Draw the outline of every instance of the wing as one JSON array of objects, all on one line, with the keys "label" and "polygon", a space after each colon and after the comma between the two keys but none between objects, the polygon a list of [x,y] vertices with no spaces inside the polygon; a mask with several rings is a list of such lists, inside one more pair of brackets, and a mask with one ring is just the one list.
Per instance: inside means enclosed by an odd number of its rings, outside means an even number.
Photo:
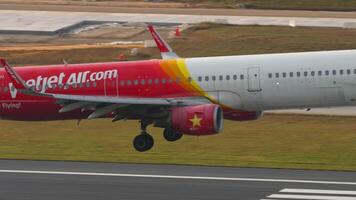
[{"label": "wing", "polygon": [[11,80],[14,84],[15,88],[20,92],[24,94],[35,96],[41,96],[50,98],[55,99],[57,103],[64,106],[57,112],[62,113],[72,111],[76,109],[84,109],[93,110],[93,113],[87,118],[90,119],[97,118],[116,111],[137,105],[143,106],[154,107],[170,107],[192,105],[197,105],[211,102],[206,97],[195,97],[173,98],[145,98],[123,97],[118,97],[85,95],[81,95],[59,94],[39,92],[28,86],[22,78],[4,59],[0,59],[0,66],[4,67],[7,73]]},{"label": "wing", "polygon": [[179,57],[166,42],[159,34],[152,25],[148,25],[148,28],[159,50],[160,50],[162,59],[174,59],[179,58]]}]

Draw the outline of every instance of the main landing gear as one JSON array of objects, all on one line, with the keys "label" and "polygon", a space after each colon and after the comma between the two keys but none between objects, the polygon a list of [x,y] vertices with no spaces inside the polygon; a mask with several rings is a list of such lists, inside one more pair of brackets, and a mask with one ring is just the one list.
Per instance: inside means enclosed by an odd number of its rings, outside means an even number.
[{"label": "main landing gear", "polygon": [[148,134],[146,130],[148,125],[152,123],[151,122],[143,120],[140,121],[141,125],[141,134],[136,136],[133,141],[133,145],[136,150],[140,152],[143,152],[148,150],[152,148],[154,144],[154,141],[152,136]]},{"label": "main landing gear", "polygon": [[163,134],[164,137],[167,141],[172,142],[179,140],[181,138],[182,138],[183,135],[180,133],[170,128],[165,128]]},{"label": "main landing gear", "polygon": [[152,136],[147,133],[143,133],[139,135],[138,135],[134,138],[133,143],[134,147],[137,151],[142,152],[146,151],[152,148],[154,144],[154,141]]},{"label": "main landing gear", "polygon": [[[153,147],[154,143],[154,139],[153,138],[146,130],[147,130],[147,126],[153,123],[152,121],[146,120],[142,120],[140,121],[141,125],[141,134],[137,135],[134,139],[133,141],[133,145],[136,150],[140,152],[148,151],[149,150]],[[172,142],[179,140],[183,135],[180,133],[170,128],[165,128],[163,134],[164,137],[167,141]]]}]

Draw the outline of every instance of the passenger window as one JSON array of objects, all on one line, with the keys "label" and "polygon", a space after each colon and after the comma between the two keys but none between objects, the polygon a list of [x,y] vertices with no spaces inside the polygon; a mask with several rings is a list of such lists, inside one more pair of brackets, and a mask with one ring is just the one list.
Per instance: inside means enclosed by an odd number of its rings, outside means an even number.
[{"label": "passenger window", "polygon": [[127,80],[127,85],[131,85],[131,80]]},{"label": "passenger window", "polygon": [[138,80],[134,80],[134,85],[138,85]]},{"label": "passenger window", "polygon": [[315,71],[311,71],[311,76],[315,76]]},{"label": "passenger window", "polygon": [[233,75],[233,80],[237,80],[237,75]]},{"label": "passenger window", "polygon": [[156,77],[155,82],[156,85],[159,84],[159,79],[157,78]]},{"label": "passenger window", "polygon": [[322,71],[318,71],[318,76],[322,76]]},{"label": "passenger window", "polygon": [[192,82],[192,78],[190,77],[188,77],[188,82]]},{"label": "passenger window", "polygon": [[289,75],[291,77],[293,77],[294,73],[293,75],[293,72],[290,72]]},{"label": "passenger window", "polygon": [[[81,88],[83,88],[84,84],[83,86],[83,83],[80,83],[79,86]],[[56,88],[56,84],[55,85],[54,83],[53,88]],[[114,81],[113,84],[114,86]]]},{"label": "passenger window", "polygon": [[305,77],[308,76],[308,72],[305,71],[304,74]]},{"label": "passenger window", "polygon": [[220,75],[219,78],[220,82],[221,81],[223,80],[223,76]]},{"label": "passenger window", "polygon": [[164,78],[162,78],[161,81],[162,84],[165,84],[166,83],[166,79]]},{"label": "passenger window", "polygon": [[141,85],[145,85],[146,82],[143,78],[141,81]]},{"label": "passenger window", "polygon": [[354,69],[354,74],[356,74],[356,69]]},{"label": "passenger window", "polygon": [[8,92],[9,88],[8,90],[8,87],[4,87],[4,91],[5,93]]},{"label": "passenger window", "polygon": [[[91,87],[90,86],[90,82],[87,82],[86,85],[87,88]],[[58,86],[61,88],[61,85]],[[123,82],[124,84],[124,81],[120,81]]]},{"label": "passenger window", "polygon": [[92,83],[93,87],[97,87],[97,83],[95,82]]},{"label": "passenger window", "polygon": [[212,76],[212,81],[216,81],[216,76]]},{"label": "passenger window", "polygon": [[244,75],[242,73],[240,76],[241,81],[242,80],[244,79]]},{"label": "passenger window", "polygon": [[347,74],[351,74],[351,70],[349,69],[347,69]]},{"label": "passenger window", "polygon": [[336,70],[332,70],[332,74],[335,75],[336,75]]},{"label": "passenger window", "polygon": [[198,81],[201,82],[202,81],[202,77],[198,77]]},{"label": "passenger window", "polygon": [[285,71],[284,73],[283,71],[282,75],[284,79],[286,76],[287,76]]},{"label": "passenger window", "polygon": [[279,78],[279,73],[275,73],[275,77],[278,78]]},{"label": "passenger window", "polygon": [[168,81],[170,84],[173,83],[173,79],[171,78],[169,78]]},{"label": "passenger window", "polygon": [[270,78],[272,78],[272,73],[269,73],[268,76]]},{"label": "passenger window", "polygon": [[343,75],[345,73],[343,72],[345,71],[341,70],[339,71],[340,75]]},{"label": "passenger window", "polygon": [[205,76],[205,81],[209,81],[209,77],[207,76]]},{"label": "passenger window", "polygon": [[228,74],[226,77],[226,80],[230,80],[230,76]]},{"label": "passenger window", "polygon": [[297,72],[297,77],[300,77],[301,75],[301,73],[299,72]]},{"label": "passenger window", "polygon": [[152,83],[152,79],[149,79],[148,82],[149,85],[153,84]]},{"label": "passenger window", "polygon": [[327,76],[329,75],[329,71],[327,69],[325,72],[326,77]]}]

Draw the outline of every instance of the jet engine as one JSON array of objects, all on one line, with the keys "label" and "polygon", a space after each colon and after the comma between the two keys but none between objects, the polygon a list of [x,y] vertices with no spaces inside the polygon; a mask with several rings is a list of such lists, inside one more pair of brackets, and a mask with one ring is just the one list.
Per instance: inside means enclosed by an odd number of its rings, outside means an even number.
[{"label": "jet engine", "polygon": [[183,134],[201,136],[206,135],[210,135],[215,134],[221,131],[223,124],[223,114],[222,110],[219,105],[211,104],[205,104],[201,105],[172,108],[171,112],[171,119],[170,117],[171,128]]}]

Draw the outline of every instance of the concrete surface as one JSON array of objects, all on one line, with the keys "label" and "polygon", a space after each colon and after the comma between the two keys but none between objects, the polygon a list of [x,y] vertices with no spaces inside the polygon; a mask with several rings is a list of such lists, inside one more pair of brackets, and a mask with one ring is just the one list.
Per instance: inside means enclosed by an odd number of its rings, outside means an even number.
[{"label": "concrete surface", "polygon": [[38,11],[26,11],[0,10],[0,18],[1,24],[0,29],[0,33],[9,33],[46,34],[53,34],[66,32],[71,29],[77,27],[87,24],[92,24],[105,22],[142,23],[168,24],[173,25],[184,23],[194,24],[204,22],[212,22],[225,23],[237,25],[266,25],[287,26],[291,24],[298,26],[321,27],[342,27],[351,28],[356,27],[356,19],[348,18],[315,18],[293,17],[265,17],[243,16],[195,15],[152,14],[117,13],[72,12]]},{"label": "concrete surface", "polygon": [[151,3],[153,2],[148,2],[137,4],[137,2],[129,2],[130,6],[125,3],[119,2],[87,2],[73,1],[67,5],[68,1],[64,1],[66,5],[60,4],[56,4],[56,2],[52,0],[42,1],[37,1],[37,3],[29,3],[28,0],[11,0],[11,4],[9,0],[5,2],[0,0],[0,10],[22,10],[45,11],[60,11],[83,12],[124,13],[157,14],[195,15],[217,15],[240,16],[288,17],[305,17],[328,18],[356,18],[356,12],[328,11],[317,11],[295,10],[272,10],[250,9],[235,9],[213,8],[195,8],[185,7],[183,8],[176,5],[172,7],[162,7],[162,2],[158,4],[151,4],[149,7],[146,3]]}]

